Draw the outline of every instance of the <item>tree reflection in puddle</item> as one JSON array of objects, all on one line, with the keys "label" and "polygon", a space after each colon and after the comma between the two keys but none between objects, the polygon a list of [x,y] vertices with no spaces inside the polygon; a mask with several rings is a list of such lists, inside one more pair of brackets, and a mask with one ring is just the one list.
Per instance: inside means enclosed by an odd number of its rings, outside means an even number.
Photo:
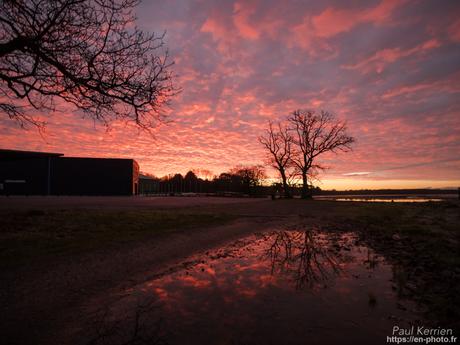
[{"label": "tree reflection in puddle", "polygon": [[167,345],[167,342],[162,319],[159,312],[159,307],[156,300],[149,296],[143,296],[143,298],[137,300],[135,304],[109,305],[99,306],[92,315],[89,316],[89,322],[85,327],[85,336],[81,338],[89,339],[85,343],[88,345]]},{"label": "tree reflection in puddle", "polygon": [[315,343],[333,343],[345,339],[355,343],[373,343],[384,342],[396,321],[400,325],[416,317],[408,310],[398,310],[399,299],[393,288],[392,267],[368,248],[357,243],[356,236],[351,233],[326,233],[318,231],[297,231],[280,231],[250,236],[225,246],[191,257],[182,263],[169,268],[165,273],[150,281],[120,293],[119,300],[110,306],[112,318],[122,320],[144,299],[150,299],[155,301],[157,319],[162,319],[167,341],[171,344],[262,344],[303,344],[306,338]]},{"label": "tree reflection in puddle", "polygon": [[271,262],[271,275],[275,274],[279,271],[289,272],[294,276],[296,289],[301,289],[307,285],[312,288],[315,283],[327,282],[331,275],[340,272],[340,266],[338,262],[336,254],[328,248],[329,243],[316,237],[313,231],[294,231],[279,231],[271,234],[269,241],[274,241],[266,252]]}]

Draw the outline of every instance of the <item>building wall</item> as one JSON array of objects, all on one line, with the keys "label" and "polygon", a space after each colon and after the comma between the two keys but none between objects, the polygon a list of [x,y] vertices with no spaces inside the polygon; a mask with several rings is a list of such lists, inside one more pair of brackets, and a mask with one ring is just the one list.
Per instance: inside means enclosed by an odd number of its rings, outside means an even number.
[{"label": "building wall", "polygon": [[0,150],[0,194],[13,195],[128,195],[137,194],[139,181],[139,167],[136,161],[128,159],[83,158],[63,157],[58,154],[7,150]]},{"label": "building wall", "polygon": [[15,195],[46,195],[48,192],[48,159],[52,159],[47,157],[40,158],[36,158],[12,160],[0,160],[0,182],[2,185],[0,189],[0,194]]},{"label": "building wall", "polygon": [[61,157],[52,159],[51,164],[51,194],[56,195],[133,195],[135,191],[135,185],[138,178],[138,171],[136,174],[136,168],[137,164],[134,160],[126,159],[108,159],[86,158]]}]

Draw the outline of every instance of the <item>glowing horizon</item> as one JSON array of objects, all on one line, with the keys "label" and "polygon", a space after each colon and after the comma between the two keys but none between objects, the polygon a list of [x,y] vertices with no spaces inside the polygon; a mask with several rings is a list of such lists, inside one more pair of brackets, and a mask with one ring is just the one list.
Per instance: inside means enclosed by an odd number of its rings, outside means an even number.
[{"label": "glowing horizon", "polygon": [[264,164],[264,153],[257,140],[270,120],[276,120],[299,108],[325,109],[348,121],[349,132],[358,140],[352,153],[325,156],[322,163],[330,168],[321,177],[320,187],[325,189],[434,188],[460,186],[460,22],[460,3],[427,1],[422,4],[415,1],[357,1],[350,5],[340,1],[293,3],[246,1],[176,1],[161,3],[144,2],[138,9],[139,26],[143,29],[156,32],[167,31],[166,42],[175,64],[178,85],[184,89],[166,110],[173,122],[154,130],[155,139],[131,126],[114,123],[110,131],[84,118],[69,105],[61,104],[55,114],[38,114],[49,123],[43,138],[34,128],[24,131],[4,116],[0,117],[0,148],[40,151],[61,152],[68,156],[134,158],[140,163],[141,171],[159,176],[186,172],[192,169],[206,169],[217,175],[239,164],[247,165]]}]

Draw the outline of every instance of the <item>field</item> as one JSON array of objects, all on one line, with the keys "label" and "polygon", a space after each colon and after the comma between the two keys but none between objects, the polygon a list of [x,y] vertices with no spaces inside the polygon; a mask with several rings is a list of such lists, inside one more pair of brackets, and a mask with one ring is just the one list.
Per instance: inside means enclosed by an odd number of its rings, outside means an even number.
[{"label": "field", "polygon": [[[54,339],[57,329],[63,329],[83,318],[86,301],[111,291],[135,285],[147,280],[170,265],[180,263],[191,255],[208,250],[250,234],[289,227],[300,223],[309,227],[332,233],[353,232],[365,243],[394,267],[393,278],[399,294],[419,305],[428,323],[445,327],[458,327],[460,318],[460,301],[458,291],[460,284],[460,210],[458,201],[411,204],[401,203],[362,203],[318,201],[217,198],[172,198],[44,198],[5,198],[0,201],[0,264],[2,268],[1,304],[2,310],[1,332],[13,343],[34,343],[66,342],[66,334]],[[29,326],[27,336],[19,331],[24,324]]]}]

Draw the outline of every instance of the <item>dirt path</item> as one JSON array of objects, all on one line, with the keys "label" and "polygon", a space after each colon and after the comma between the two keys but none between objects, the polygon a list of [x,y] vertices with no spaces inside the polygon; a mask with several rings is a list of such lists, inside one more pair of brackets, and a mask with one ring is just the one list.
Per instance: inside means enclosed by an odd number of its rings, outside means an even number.
[{"label": "dirt path", "polygon": [[124,288],[143,282],[169,264],[179,262],[190,255],[235,239],[241,236],[295,221],[296,217],[266,217],[248,217],[237,220],[230,224],[218,227],[180,231],[144,242],[118,248],[82,255],[58,264],[50,264],[45,270],[41,264],[34,267],[25,267],[11,276],[5,276],[3,280],[2,312],[1,331],[10,344],[68,344],[67,334],[60,332],[85,317],[83,304],[96,296],[103,296],[108,290]]}]

